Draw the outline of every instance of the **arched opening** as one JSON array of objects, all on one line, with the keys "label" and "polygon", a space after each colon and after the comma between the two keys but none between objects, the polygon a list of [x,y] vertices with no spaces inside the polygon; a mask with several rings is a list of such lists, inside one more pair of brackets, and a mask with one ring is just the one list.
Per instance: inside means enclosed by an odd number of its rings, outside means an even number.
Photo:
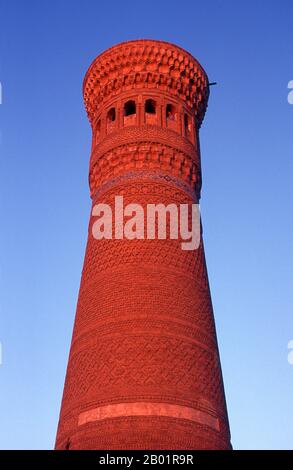
[{"label": "arched opening", "polygon": [[136,124],[136,104],[134,100],[128,100],[124,105],[124,124],[125,126],[129,125],[133,125]]},{"label": "arched opening", "polygon": [[71,443],[69,439],[68,439],[65,446],[65,450],[70,450]]},{"label": "arched opening", "polygon": [[111,132],[114,129],[116,125],[115,121],[116,119],[116,111],[114,107],[113,107],[108,111],[107,116],[107,133]]},{"label": "arched opening", "polygon": [[156,106],[156,102],[152,99],[147,99],[145,102],[145,120],[146,124],[156,124],[157,122]]},{"label": "arched opening", "polygon": [[116,117],[116,111],[114,107],[113,107],[108,111],[107,118],[108,122],[112,122],[115,121]]},{"label": "arched opening", "polygon": [[145,120],[146,124],[155,124],[157,121],[156,106],[156,102],[152,99],[147,99],[145,102]]},{"label": "arched opening", "polygon": [[189,115],[185,113],[184,116],[184,124],[185,134],[188,138],[190,136],[191,132],[191,119]]},{"label": "arched opening", "polygon": [[124,106],[124,116],[128,116],[136,114],[136,105],[134,100],[130,100],[126,102]]},{"label": "arched opening", "polygon": [[166,109],[166,117],[167,127],[168,127],[174,130],[177,130],[177,111],[176,107],[172,104],[167,104]]},{"label": "arched opening", "polygon": [[156,114],[156,102],[152,99],[147,99],[145,102],[145,113],[152,114]]}]

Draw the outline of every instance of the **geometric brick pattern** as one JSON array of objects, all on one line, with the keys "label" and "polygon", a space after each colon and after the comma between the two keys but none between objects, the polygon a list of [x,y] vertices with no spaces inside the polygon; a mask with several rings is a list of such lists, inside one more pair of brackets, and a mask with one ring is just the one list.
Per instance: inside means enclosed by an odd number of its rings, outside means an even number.
[{"label": "geometric brick pattern", "polygon": [[[202,238],[198,250],[182,251],[180,240],[169,239],[163,240],[95,240],[90,232],[94,221],[90,216],[89,231],[56,441],[56,449],[231,449],[229,427],[215,327]],[[90,191],[93,203],[102,202],[114,207],[114,196],[123,196],[125,204],[138,203],[145,207],[150,203],[191,204],[200,200],[201,172],[198,130],[206,109],[209,89],[207,76],[196,60],[181,48],[164,42],[146,40],[127,42],[109,49],[95,60],[86,75],[84,85],[84,97],[93,132],[93,139],[89,175]],[[132,112],[127,114],[126,109],[131,100]]]},{"label": "geometric brick pattern", "polygon": [[183,152],[168,145],[163,144],[143,142],[136,143],[134,144],[126,144],[115,148],[100,156],[92,166],[90,176],[90,183],[91,195],[94,195],[96,190],[106,181],[111,178],[116,177],[128,171],[141,170],[158,170],[177,177],[189,184],[195,191],[200,191],[201,179],[199,168],[199,163],[192,158],[194,156]]},{"label": "geometric brick pattern", "polygon": [[108,49],[95,60],[86,74],[84,82],[84,96],[86,107],[90,121],[94,119],[99,108],[109,97],[120,96],[123,92],[144,87],[151,89],[161,88],[165,92],[180,99],[193,109],[200,125],[205,113],[208,96],[207,77],[203,69],[195,58],[180,47],[162,41],[140,40],[126,42]]}]

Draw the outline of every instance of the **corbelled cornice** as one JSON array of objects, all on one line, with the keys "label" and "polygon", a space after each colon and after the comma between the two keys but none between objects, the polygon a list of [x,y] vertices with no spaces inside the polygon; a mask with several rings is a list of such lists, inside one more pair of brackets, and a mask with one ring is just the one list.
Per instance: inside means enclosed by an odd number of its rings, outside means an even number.
[{"label": "corbelled cornice", "polygon": [[192,109],[195,114],[198,128],[203,120],[208,101],[209,91],[208,78],[204,70],[195,58],[183,49],[167,42],[152,40],[136,40],[122,43],[108,49],[97,57],[90,66],[85,76],[83,89],[85,105],[90,122],[93,122],[103,102],[109,98],[120,94],[124,91],[157,88],[181,99]]}]

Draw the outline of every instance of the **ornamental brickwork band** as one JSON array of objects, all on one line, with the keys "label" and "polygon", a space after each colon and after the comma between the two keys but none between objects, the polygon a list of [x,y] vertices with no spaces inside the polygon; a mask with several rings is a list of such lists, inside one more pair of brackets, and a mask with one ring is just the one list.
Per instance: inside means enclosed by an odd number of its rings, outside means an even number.
[{"label": "ornamental brickwork band", "polygon": [[[231,449],[230,434],[202,236],[197,249],[183,250],[180,241],[170,236],[163,239],[105,237],[98,240],[93,237],[92,230],[96,219],[92,210],[89,223],[89,231],[56,441],[56,449],[169,449]],[[201,165],[199,141],[199,129],[205,114],[209,93],[208,77],[196,59],[179,47],[166,42],[151,40],[137,40],[120,44],[107,50],[95,59],[85,76],[83,89],[85,105],[92,128],[92,145],[89,173],[89,184],[93,207],[100,203],[113,207],[116,196],[123,196],[124,204],[139,204],[143,209],[152,204],[194,205],[199,203],[201,188]]]}]

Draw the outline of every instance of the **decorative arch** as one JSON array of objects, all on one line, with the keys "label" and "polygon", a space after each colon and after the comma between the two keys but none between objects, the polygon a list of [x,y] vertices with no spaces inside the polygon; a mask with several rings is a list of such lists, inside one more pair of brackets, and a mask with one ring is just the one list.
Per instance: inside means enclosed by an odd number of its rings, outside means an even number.
[{"label": "decorative arch", "polygon": [[145,120],[146,124],[156,124],[157,122],[157,104],[155,100],[151,98],[150,98],[145,101],[144,112],[145,110]]},{"label": "decorative arch", "polygon": [[123,118],[124,126],[133,125],[137,124],[136,123],[136,104],[135,100],[132,99],[125,102],[123,112]]}]

